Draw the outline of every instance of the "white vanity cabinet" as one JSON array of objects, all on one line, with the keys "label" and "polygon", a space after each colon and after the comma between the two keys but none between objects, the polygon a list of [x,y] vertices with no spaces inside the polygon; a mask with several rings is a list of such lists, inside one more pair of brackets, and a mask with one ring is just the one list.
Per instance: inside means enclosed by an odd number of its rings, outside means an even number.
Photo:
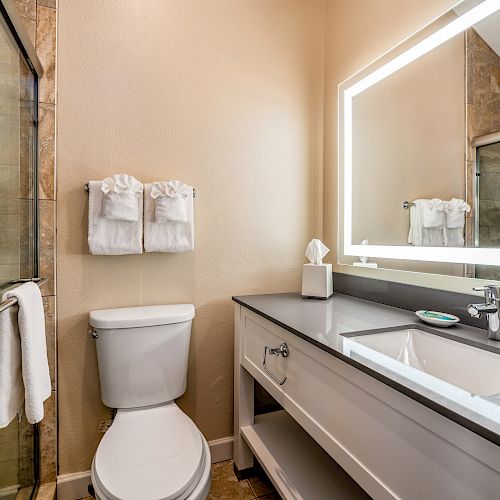
[{"label": "white vanity cabinet", "polygon": [[[365,494],[343,473],[342,468],[370,496],[376,499],[412,499],[467,500],[500,498],[500,447],[441,415],[318,347],[237,303],[235,309],[235,465],[240,471],[252,467],[254,454],[264,468],[283,498],[301,498],[308,500],[335,498],[366,498]],[[286,410],[254,417],[254,380],[258,381]],[[263,364],[265,348],[278,348],[285,342],[289,356],[266,354],[266,364],[269,374]]]}]

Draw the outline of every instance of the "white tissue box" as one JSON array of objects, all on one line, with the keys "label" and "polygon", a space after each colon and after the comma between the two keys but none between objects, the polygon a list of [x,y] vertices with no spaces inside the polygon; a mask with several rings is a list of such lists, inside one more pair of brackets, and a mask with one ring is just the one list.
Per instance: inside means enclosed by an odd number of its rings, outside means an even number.
[{"label": "white tissue box", "polygon": [[306,297],[326,299],[330,297],[333,293],[333,285],[332,264],[310,264],[303,264],[302,291],[302,296]]}]

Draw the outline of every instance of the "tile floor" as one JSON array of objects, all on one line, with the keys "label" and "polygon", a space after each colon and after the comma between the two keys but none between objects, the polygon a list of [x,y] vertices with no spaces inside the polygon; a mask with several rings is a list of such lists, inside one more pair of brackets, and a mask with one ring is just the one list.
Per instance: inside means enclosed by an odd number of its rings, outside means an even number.
[{"label": "tile floor", "polygon": [[[269,480],[262,471],[255,477],[246,480],[238,481],[233,471],[233,460],[223,461],[212,465],[212,479],[211,490],[207,500],[279,500],[280,497]],[[92,500],[90,496],[81,500]]]},{"label": "tile floor", "polygon": [[258,475],[247,480],[238,481],[233,471],[233,460],[212,464],[212,481],[211,490],[207,500],[251,500],[255,499],[264,500],[279,500],[280,498],[272,484],[262,471]]}]

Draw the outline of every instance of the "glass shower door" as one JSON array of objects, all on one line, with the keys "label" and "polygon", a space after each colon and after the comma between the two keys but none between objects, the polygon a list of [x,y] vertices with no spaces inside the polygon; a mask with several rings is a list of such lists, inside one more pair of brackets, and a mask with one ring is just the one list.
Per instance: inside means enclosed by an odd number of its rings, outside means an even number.
[{"label": "glass shower door", "polygon": [[[37,240],[37,134],[37,81],[7,23],[0,13],[0,297],[12,281],[37,276]],[[24,414],[20,418],[16,417],[6,427],[0,428],[0,499],[5,500],[17,498],[30,499],[37,481],[37,462],[36,427],[27,423]]]},{"label": "glass shower door", "polygon": [[36,235],[34,229],[36,225],[34,201],[36,197],[35,179],[36,175],[36,132],[35,79],[3,18],[0,21],[0,286],[11,280],[22,278],[29,278],[36,275]]}]

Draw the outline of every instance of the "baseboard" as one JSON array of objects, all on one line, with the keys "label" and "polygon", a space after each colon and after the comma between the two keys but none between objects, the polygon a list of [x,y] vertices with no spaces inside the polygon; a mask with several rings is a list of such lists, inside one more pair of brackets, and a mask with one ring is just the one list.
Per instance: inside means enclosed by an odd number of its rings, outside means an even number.
[{"label": "baseboard", "polygon": [[227,437],[207,442],[210,449],[212,463],[215,463],[223,461],[233,459],[233,449],[234,437],[232,436]]},{"label": "baseboard", "polygon": [[59,475],[57,478],[57,500],[76,500],[90,496],[89,495],[88,490],[88,486],[91,482],[90,477],[90,470],[88,471]]},{"label": "baseboard", "polygon": [[[71,473],[57,476],[57,500],[77,500],[88,496],[88,486],[90,482],[90,471],[83,471],[85,472]],[[233,459],[233,446],[234,438],[231,436],[208,442],[210,450],[212,463]]]}]

